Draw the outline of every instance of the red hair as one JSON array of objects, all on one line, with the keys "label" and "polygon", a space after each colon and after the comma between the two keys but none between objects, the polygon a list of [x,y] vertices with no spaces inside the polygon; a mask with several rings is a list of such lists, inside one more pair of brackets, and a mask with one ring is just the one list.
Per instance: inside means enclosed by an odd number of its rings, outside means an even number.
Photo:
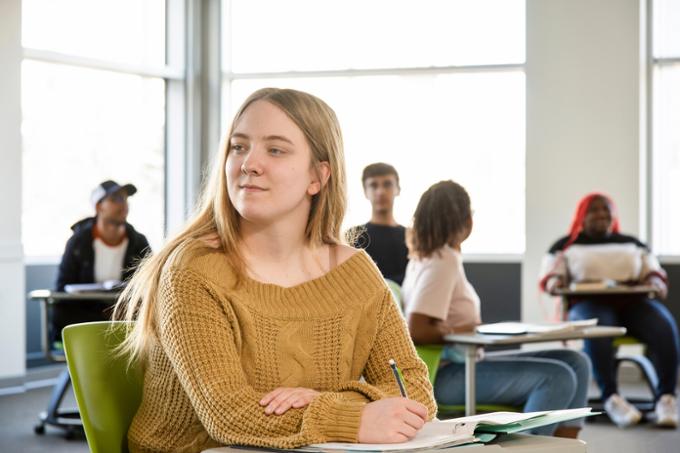
[{"label": "red hair", "polygon": [[610,197],[602,193],[596,192],[592,192],[583,197],[579,202],[575,211],[568,234],[568,239],[557,258],[552,270],[545,275],[539,282],[539,287],[542,291],[546,291],[546,286],[549,279],[554,275],[553,273],[558,264],[560,259],[564,259],[564,251],[576,240],[583,229],[583,225],[585,217],[594,199],[599,198],[603,198],[608,204],[610,208],[612,220],[611,230],[615,233],[619,233],[619,223],[616,206]]},{"label": "red hair", "polygon": [[616,206],[610,197],[602,193],[596,192],[592,192],[583,197],[579,202],[575,213],[573,217],[569,231],[569,238],[563,249],[564,250],[575,241],[583,229],[583,222],[593,200],[597,198],[603,198],[608,204],[610,208],[612,220],[611,231],[615,233],[619,233],[619,223]]}]

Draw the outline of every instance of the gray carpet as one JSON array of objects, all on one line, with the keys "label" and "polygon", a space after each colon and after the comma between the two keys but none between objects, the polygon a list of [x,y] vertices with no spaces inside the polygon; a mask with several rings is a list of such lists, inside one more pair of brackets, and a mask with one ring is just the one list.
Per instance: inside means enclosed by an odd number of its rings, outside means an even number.
[{"label": "gray carpet", "polygon": [[[43,436],[34,435],[33,428],[37,420],[37,414],[45,409],[50,394],[51,388],[40,388],[17,394],[0,396],[0,451],[30,453],[36,452],[65,453],[75,453],[88,452],[86,441],[82,439],[66,440],[58,429],[48,428]],[[645,423],[627,430],[621,430],[615,427],[605,418],[600,418],[587,424],[580,437],[588,443],[588,452],[607,453],[640,453],[644,452],[665,453],[680,453],[680,430],[663,430],[655,428],[652,423]],[[644,389],[639,385],[631,384],[621,390],[625,395],[644,395]],[[71,394],[66,397],[63,407],[74,407],[75,403]]]},{"label": "gray carpet", "polygon": [[[39,412],[45,411],[52,388],[39,388],[20,394],[0,396],[0,452],[43,453],[47,452],[54,453],[84,453],[89,452],[85,438],[66,440],[63,435],[63,431],[53,428],[47,427],[44,435],[39,436],[34,433],[33,428],[37,421]],[[75,403],[72,394],[67,394],[62,407],[66,408],[75,407]]]}]

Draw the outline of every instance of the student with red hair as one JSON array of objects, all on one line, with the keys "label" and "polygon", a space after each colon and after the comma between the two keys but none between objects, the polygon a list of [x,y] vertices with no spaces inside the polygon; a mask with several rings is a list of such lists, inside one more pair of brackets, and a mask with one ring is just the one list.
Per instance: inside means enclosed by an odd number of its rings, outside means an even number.
[{"label": "student with red hair", "polygon": [[[667,296],[667,281],[665,272],[647,246],[634,237],[620,233],[616,207],[609,197],[600,193],[590,193],[579,202],[568,235],[558,240],[550,249],[543,263],[541,289],[552,294],[574,282],[612,281],[624,285],[650,285],[656,289],[653,298],[646,294],[568,296],[568,319],[575,320],[598,318],[598,325],[622,326],[647,345],[647,351],[652,359],[659,377],[656,393],[656,422],[659,426],[678,427],[678,411],[675,390],[678,377],[678,362],[680,344],[677,325],[671,313],[661,302]],[[601,390],[606,412],[618,426],[625,427],[635,424],[642,418],[640,412],[617,393],[615,351],[611,339],[585,339],[585,352],[590,356],[596,380]]]}]

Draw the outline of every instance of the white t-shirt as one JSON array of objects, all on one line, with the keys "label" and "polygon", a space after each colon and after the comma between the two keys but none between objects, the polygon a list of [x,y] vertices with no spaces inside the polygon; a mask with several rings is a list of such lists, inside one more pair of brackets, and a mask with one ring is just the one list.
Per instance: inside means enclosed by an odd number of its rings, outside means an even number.
[{"label": "white t-shirt", "polygon": [[125,254],[129,241],[127,237],[118,245],[114,246],[110,246],[105,243],[99,238],[95,238],[93,242],[94,254],[94,277],[96,283],[101,283],[110,280],[121,280]]},{"label": "white t-shirt", "polygon": [[424,259],[411,259],[408,264],[402,288],[402,292],[404,303],[404,310],[407,316],[411,313],[420,313],[443,321],[438,327],[443,334],[451,333],[463,326],[477,325],[481,323],[480,300],[475,290],[466,278],[461,254],[449,246],[444,246],[429,257]]}]

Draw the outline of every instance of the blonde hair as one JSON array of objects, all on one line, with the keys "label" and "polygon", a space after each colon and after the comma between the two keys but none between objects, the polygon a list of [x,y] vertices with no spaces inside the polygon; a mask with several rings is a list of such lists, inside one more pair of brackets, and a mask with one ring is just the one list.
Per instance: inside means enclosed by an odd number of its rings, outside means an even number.
[{"label": "blonde hair", "polygon": [[[307,93],[290,89],[263,88],[253,93],[243,103],[234,117],[228,134],[222,144],[213,166],[209,182],[202,193],[195,213],[182,230],[167,242],[158,253],[143,260],[118,300],[113,315],[114,319],[134,320],[126,338],[119,348],[119,353],[129,355],[131,361],[145,358],[156,337],[155,314],[161,275],[164,268],[189,260],[203,250],[213,247],[221,248],[235,271],[237,284],[242,281],[245,271],[244,261],[238,247],[240,237],[239,224],[240,216],[229,199],[225,171],[226,161],[230,151],[230,138],[239,120],[250,105],[257,101],[266,101],[278,107],[300,128],[309,144],[312,152],[311,165],[315,167],[321,162],[327,162],[331,173],[326,183],[312,199],[305,235],[308,245],[340,244],[340,229],[346,208],[346,180],[342,136],[337,118],[333,110],[320,99]],[[210,244],[210,238],[219,239],[219,244]]]}]

